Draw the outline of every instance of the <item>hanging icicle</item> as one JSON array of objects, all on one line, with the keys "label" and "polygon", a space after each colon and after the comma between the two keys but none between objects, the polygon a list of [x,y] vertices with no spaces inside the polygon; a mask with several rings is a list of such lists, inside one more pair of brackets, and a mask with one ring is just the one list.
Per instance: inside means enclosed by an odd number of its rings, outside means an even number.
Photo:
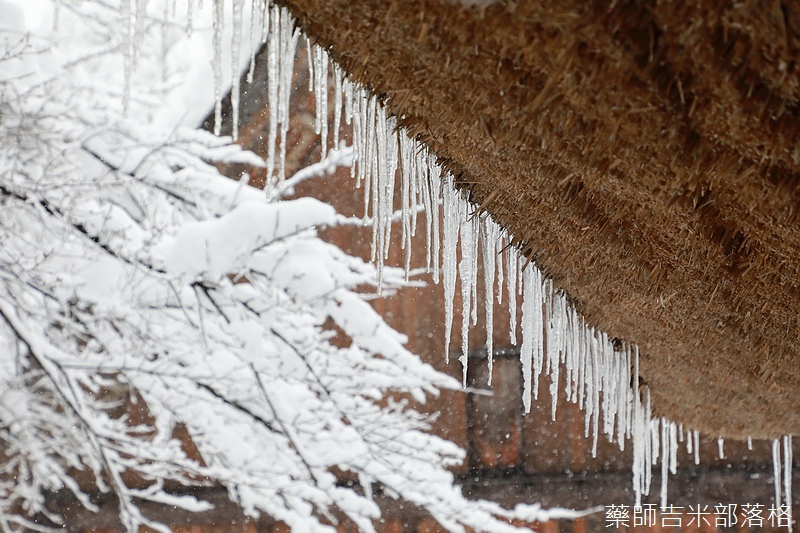
[{"label": "hanging icicle", "polygon": [[442,187],[443,195],[443,213],[444,235],[442,269],[445,311],[445,354],[446,362],[449,363],[449,351],[453,318],[453,305],[455,293],[456,273],[456,250],[460,225],[457,220],[458,208],[457,194],[454,190],[452,184],[452,177],[448,174]]},{"label": "hanging icicle", "polygon": [[478,237],[474,234],[472,221],[468,218],[466,202],[459,197],[459,216],[461,223],[460,231],[461,235],[461,259],[458,270],[460,276],[462,308],[461,325],[462,347],[460,360],[462,364],[462,386],[467,387],[467,377],[469,354],[469,346],[468,335],[470,327],[470,313],[473,296],[474,280],[476,276],[474,269],[474,240]]},{"label": "hanging icicle", "polygon": [[[516,250],[509,244],[506,248],[506,277],[508,293],[508,308],[510,317],[509,326],[509,336],[511,345],[517,345],[516,335],[517,323],[517,295],[518,255]],[[509,237],[508,241],[510,243],[511,239]]]},{"label": "hanging icicle", "polygon": [[246,79],[247,84],[252,84],[254,79],[255,65],[255,59],[259,43],[264,30],[265,24],[263,18],[266,4],[266,0],[251,0],[251,4],[250,39],[249,43],[250,49],[250,61]]},{"label": "hanging icicle", "polygon": [[[783,459],[783,482],[784,504],[786,508],[787,514],[790,518],[792,515],[792,472],[793,465],[792,442],[792,435],[787,435],[783,437],[783,450],[784,454]],[[789,530],[792,530],[791,520],[789,526]]]},{"label": "hanging icicle", "polygon": [[661,482],[660,503],[660,507],[662,510],[666,508],[668,499],[668,474],[669,458],[671,454],[669,447],[670,447],[670,441],[668,437],[668,424],[663,418],[659,419],[661,431]]},{"label": "hanging icicle", "polygon": [[343,74],[339,68],[335,63],[333,67],[334,95],[334,115],[333,138],[333,145],[334,149],[339,149],[339,139],[342,115],[343,97]]},{"label": "hanging icicle", "polygon": [[[537,316],[535,300],[533,296],[535,279],[534,281],[532,265],[522,271],[523,294],[525,297],[522,302],[522,344],[519,355],[522,366],[522,403],[526,414],[531,413],[531,405],[534,343],[536,343],[535,332]],[[509,279],[511,278],[509,271]]]},{"label": "hanging icicle", "polygon": [[213,37],[212,37],[214,53],[214,57],[212,62],[214,79],[215,116],[214,123],[214,135],[220,135],[222,123],[222,88],[223,84],[222,75],[222,31],[224,23],[224,0],[214,0],[213,7]]},{"label": "hanging icicle", "polygon": [[292,92],[296,49],[301,33],[294,26],[294,21],[286,8],[280,8],[280,42],[281,56],[279,77],[280,85],[278,95],[278,119],[280,123],[280,164],[278,176],[278,181],[282,184],[286,176],[286,163],[287,139],[290,121],[290,97]]},{"label": "hanging icicle", "polygon": [[496,224],[488,216],[481,219],[480,230],[480,241],[483,263],[484,285],[484,313],[486,337],[486,349],[488,365],[488,385],[491,386],[493,374],[493,330],[494,284],[496,252],[496,244],[499,238]]},{"label": "hanging icicle", "polygon": [[279,66],[280,54],[280,10],[273,7],[268,11],[268,18],[264,23],[269,26],[267,45],[267,54],[268,84],[267,91],[270,116],[267,149],[267,183],[265,187],[268,191],[274,184],[275,153],[277,141],[278,121],[278,99],[280,72]]},{"label": "hanging icicle", "polygon": [[231,95],[231,101],[232,119],[231,123],[232,137],[235,142],[238,138],[240,95],[239,59],[240,55],[242,30],[242,20],[244,4],[244,0],[232,0],[232,37],[231,48],[232,52],[231,69],[231,78],[232,82]]},{"label": "hanging icicle", "polygon": [[782,467],[780,447],[780,439],[774,439],[772,443],[773,471],[774,497],[775,506],[777,507],[781,505],[782,471]]}]

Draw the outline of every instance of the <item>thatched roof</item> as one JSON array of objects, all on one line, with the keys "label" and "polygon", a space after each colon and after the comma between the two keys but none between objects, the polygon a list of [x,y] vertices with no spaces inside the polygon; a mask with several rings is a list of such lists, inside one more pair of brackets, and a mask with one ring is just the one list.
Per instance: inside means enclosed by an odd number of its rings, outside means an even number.
[{"label": "thatched roof", "polygon": [[641,347],[641,377],[651,390],[654,411],[712,434],[767,437],[800,432],[800,137],[800,71],[800,12],[779,1],[613,2],[456,2],[441,0],[293,0],[285,2],[307,32],[355,79],[369,85],[413,136],[425,142],[454,174],[473,201],[514,234],[522,248],[571,296],[589,323]]}]

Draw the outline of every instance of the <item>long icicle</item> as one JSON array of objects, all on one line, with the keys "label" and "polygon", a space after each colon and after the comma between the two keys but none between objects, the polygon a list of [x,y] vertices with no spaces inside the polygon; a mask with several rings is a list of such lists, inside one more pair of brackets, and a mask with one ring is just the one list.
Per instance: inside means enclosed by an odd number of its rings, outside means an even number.
[{"label": "long icicle", "polygon": [[510,318],[509,327],[509,333],[511,345],[517,345],[516,335],[517,323],[517,291],[516,287],[517,283],[518,267],[518,255],[516,250],[510,245],[511,239],[509,238],[509,244],[506,249],[506,277],[508,293],[508,306]]},{"label": "long icicle", "polygon": [[286,163],[287,141],[290,119],[290,98],[292,91],[296,48],[300,37],[300,31],[295,29],[292,17],[285,8],[281,8],[280,23],[280,45],[282,52],[282,60],[280,64],[280,86],[278,104],[278,114],[281,125],[280,132],[280,163],[278,180],[281,184],[286,178]]},{"label": "long icicle", "polygon": [[467,379],[469,355],[469,344],[468,335],[470,323],[470,314],[475,275],[474,268],[474,240],[478,236],[474,235],[472,221],[467,218],[467,202],[459,197],[459,206],[458,213],[461,220],[460,228],[461,236],[460,240],[461,246],[461,260],[459,264],[462,304],[462,322],[461,326],[462,346],[460,360],[462,364],[462,386],[467,387]]},{"label": "long icicle", "polygon": [[220,135],[222,123],[222,87],[223,83],[222,74],[222,31],[224,23],[224,0],[215,0],[213,4],[213,32],[212,36],[214,55],[212,62],[214,81],[215,110],[214,131],[214,135]]},{"label": "long icicle", "polygon": [[777,509],[781,504],[781,489],[782,481],[781,476],[782,468],[780,447],[780,443],[779,439],[774,439],[772,443],[773,474],[775,506]]},{"label": "long icicle", "polygon": [[275,152],[277,143],[278,125],[278,100],[279,84],[280,34],[280,8],[272,7],[268,12],[268,17],[265,23],[269,28],[267,42],[267,53],[268,85],[267,89],[269,112],[269,127],[267,149],[267,182],[265,188],[269,192],[274,185]]},{"label": "long icicle", "polygon": [[[783,487],[784,499],[787,514],[790,518],[792,515],[792,469],[793,465],[792,448],[792,435],[785,435],[783,438],[783,450],[784,454],[783,473],[783,479],[784,483]],[[791,532],[792,528],[790,521],[789,529]]]},{"label": "long icicle", "polygon": [[535,326],[536,316],[535,309],[534,286],[535,280],[532,272],[533,266],[529,264],[521,273],[523,284],[522,325],[522,344],[520,350],[520,357],[522,369],[523,385],[523,401],[524,411],[526,414],[530,413],[531,407],[532,385],[532,371],[534,354],[535,334]]},{"label": "long icicle", "polygon": [[232,82],[231,93],[231,103],[232,119],[231,123],[232,137],[234,141],[238,140],[240,96],[240,78],[239,67],[241,46],[242,28],[242,21],[244,4],[244,0],[232,0],[232,25],[231,48],[231,78]]},{"label": "long icicle", "polygon": [[442,273],[443,281],[445,312],[445,360],[449,365],[449,355],[453,317],[456,276],[456,250],[460,225],[457,219],[458,213],[458,201],[452,183],[452,177],[448,174],[442,187],[443,195],[443,216],[444,232]]},{"label": "long icicle", "polygon": [[486,337],[486,346],[488,366],[488,385],[491,386],[493,374],[493,330],[494,284],[496,252],[495,246],[498,238],[496,225],[490,217],[485,216],[482,221],[480,232],[481,248],[483,260],[484,288],[484,313]]},{"label": "long icicle", "polygon": [[337,64],[333,64],[334,97],[334,113],[333,136],[333,145],[334,149],[339,149],[339,138],[341,125],[342,113],[343,89],[343,82],[342,77],[343,75]]}]

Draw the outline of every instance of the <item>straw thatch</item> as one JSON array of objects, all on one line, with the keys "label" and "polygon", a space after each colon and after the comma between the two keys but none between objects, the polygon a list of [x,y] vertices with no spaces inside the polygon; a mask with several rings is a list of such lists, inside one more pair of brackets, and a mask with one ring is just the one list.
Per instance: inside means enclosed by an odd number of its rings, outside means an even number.
[{"label": "straw thatch", "polygon": [[699,1],[547,2],[411,0],[285,0],[302,27],[354,78],[369,85],[410,132],[431,147],[480,207],[515,235],[521,247],[574,299],[589,323],[642,348],[641,377],[652,392],[654,411],[716,435],[771,437],[785,432],[800,433],[800,187],[800,72],[800,12],[794,3]]}]

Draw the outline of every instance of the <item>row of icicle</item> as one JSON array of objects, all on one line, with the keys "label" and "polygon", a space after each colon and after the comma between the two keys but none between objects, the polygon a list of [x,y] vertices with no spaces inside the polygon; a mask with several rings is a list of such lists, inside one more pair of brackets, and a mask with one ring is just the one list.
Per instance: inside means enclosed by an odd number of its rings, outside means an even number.
[{"label": "row of icicle", "polygon": [[[699,465],[699,434],[668,420],[651,416],[649,391],[638,386],[638,347],[624,344],[616,349],[609,336],[585,324],[574,308],[532,262],[521,256],[511,242],[511,236],[486,214],[477,212],[453,186],[453,177],[437,164],[435,156],[401,130],[378,99],[347,79],[335,64],[330,77],[328,52],[307,40],[311,87],[316,99],[316,133],[320,135],[323,160],[328,146],[329,104],[329,76],[333,81],[333,146],[338,146],[342,120],[351,127],[355,158],[351,173],[364,195],[364,223],[373,226],[372,257],[380,277],[388,255],[394,222],[399,220],[406,272],[411,266],[411,240],[417,231],[420,211],[425,213],[426,267],[436,283],[443,283],[445,303],[445,357],[449,358],[457,277],[460,281],[462,326],[461,364],[466,387],[469,326],[477,324],[479,262],[484,276],[483,293],[490,384],[492,372],[493,307],[505,298],[510,316],[509,342],[516,346],[518,297],[522,298],[520,323],[522,334],[520,353],[524,387],[522,400],[526,414],[530,411],[532,398],[537,399],[540,374],[549,375],[553,417],[555,421],[561,367],[565,369],[565,392],[567,398],[585,410],[585,436],[592,439],[594,456],[600,433],[623,449],[628,438],[633,442],[633,485],[637,506],[650,491],[653,467],[661,463],[661,507],[666,506],[668,473],[676,474],[678,448],[681,441]],[[296,50],[301,35],[288,11],[261,0],[252,0],[251,49],[257,49],[259,36],[267,51],[269,122],[268,190],[284,181],[290,98]],[[791,436],[773,442],[775,505],[791,505]],[[239,77],[238,62],[243,0],[233,0],[233,136],[238,128]],[[216,133],[221,125],[221,31],[224,0],[215,0]],[[255,55],[252,51],[247,81],[252,81]],[[400,200],[395,198],[395,180],[400,178]]]}]

